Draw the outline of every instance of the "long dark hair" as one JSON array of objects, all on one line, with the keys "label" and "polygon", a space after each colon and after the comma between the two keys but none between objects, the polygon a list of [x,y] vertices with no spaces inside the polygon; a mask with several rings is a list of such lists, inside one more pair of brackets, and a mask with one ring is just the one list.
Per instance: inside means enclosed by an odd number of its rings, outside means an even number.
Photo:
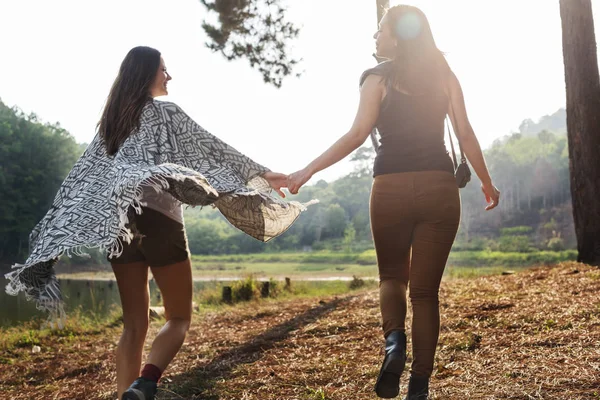
[{"label": "long dark hair", "polygon": [[391,73],[387,78],[394,87],[401,88],[415,94],[443,90],[450,68],[443,54],[436,45],[427,17],[419,8],[407,5],[398,5],[388,9],[386,14],[388,19],[388,23],[398,43],[396,47],[392,61]]},{"label": "long dark hair", "polygon": [[97,125],[98,133],[103,140],[108,154],[113,156],[119,148],[135,129],[139,129],[139,122],[142,110],[144,106],[150,98],[150,89],[153,83],[160,65],[161,52],[150,47],[140,46],[130,50],[121,64],[118,75],[111,88],[100,120]]}]

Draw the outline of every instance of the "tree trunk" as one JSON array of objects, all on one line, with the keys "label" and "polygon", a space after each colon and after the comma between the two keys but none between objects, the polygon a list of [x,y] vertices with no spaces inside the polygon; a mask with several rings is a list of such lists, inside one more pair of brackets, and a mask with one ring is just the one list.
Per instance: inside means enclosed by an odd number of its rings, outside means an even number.
[{"label": "tree trunk", "polygon": [[377,12],[377,23],[378,25],[385,12],[389,7],[389,0],[376,0]]},{"label": "tree trunk", "polygon": [[570,168],[570,179],[574,221],[578,250],[578,261],[600,266],[600,203],[596,195],[600,192],[600,162],[598,158],[600,151],[600,80],[598,68],[591,0],[560,0],[560,10],[562,25],[563,54],[565,71],[567,115],[567,122]]},{"label": "tree trunk", "polygon": [[547,207],[547,197],[545,193],[543,196],[543,209],[545,210]]},{"label": "tree trunk", "polygon": [[520,211],[521,211],[521,182],[519,181],[517,181],[516,186],[517,184],[516,192],[517,200],[516,198],[517,206],[517,210]]}]

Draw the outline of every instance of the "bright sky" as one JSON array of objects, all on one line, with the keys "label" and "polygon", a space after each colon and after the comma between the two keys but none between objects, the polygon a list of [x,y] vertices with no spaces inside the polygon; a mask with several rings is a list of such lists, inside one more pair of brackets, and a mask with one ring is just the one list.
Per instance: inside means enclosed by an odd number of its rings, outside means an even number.
[{"label": "bright sky", "polygon": [[[81,142],[91,140],[103,104],[121,61],[129,49],[137,45],[149,45],[161,51],[173,80],[169,85],[170,95],[164,99],[176,102],[202,126],[267,167],[286,173],[301,168],[347,131],[353,121],[358,101],[358,79],[362,71],[374,65],[372,35],[376,27],[375,0],[288,0],[290,18],[302,25],[301,37],[295,42],[295,53],[304,59],[302,78],[287,78],[281,90],[265,85],[260,74],[249,67],[246,61],[228,62],[205,48],[201,24],[206,12],[198,0],[106,0],[93,2],[76,0],[0,0],[1,25],[0,98],[10,106],[16,105],[28,112],[34,112],[46,122],[59,122]],[[523,119],[540,117],[554,112],[565,104],[560,18],[558,0],[507,0],[500,2],[465,0],[406,0],[411,4],[421,7],[429,17],[438,46],[444,52],[462,84],[471,121],[482,144],[487,147],[496,138],[516,129]],[[347,160],[312,178],[332,180],[350,170]],[[594,13],[598,22],[600,0],[593,0]]]}]

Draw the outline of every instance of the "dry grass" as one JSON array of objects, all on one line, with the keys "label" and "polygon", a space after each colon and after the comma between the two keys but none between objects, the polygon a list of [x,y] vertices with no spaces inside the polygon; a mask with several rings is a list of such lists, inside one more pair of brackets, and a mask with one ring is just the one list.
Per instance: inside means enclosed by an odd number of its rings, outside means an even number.
[{"label": "dry grass", "polygon": [[[571,262],[554,267],[542,267],[508,276],[490,276],[477,279],[448,281],[443,283],[441,294],[442,327],[435,374],[431,383],[433,399],[600,399],[600,270]],[[238,400],[287,399],[309,400],[374,399],[373,387],[382,353],[377,292],[372,290],[336,297],[258,303],[197,315],[188,340],[163,379],[158,399],[234,399]],[[118,327],[105,329],[93,335],[73,338],[45,337],[41,353],[31,354],[30,348],[15,348],[0,355],[0,398],[6,399],[114,399],[114,348],[120,331]],[[152,334],[158,329],[160,323],[153,323]],[[401,383],[405,391],[406,372]]]}]

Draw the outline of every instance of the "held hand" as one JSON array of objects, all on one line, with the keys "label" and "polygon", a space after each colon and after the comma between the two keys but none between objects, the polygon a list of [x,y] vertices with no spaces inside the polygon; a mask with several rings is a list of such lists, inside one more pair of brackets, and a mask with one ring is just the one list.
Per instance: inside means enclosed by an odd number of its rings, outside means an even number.
[{"label": "held hand", "polygon": [[488,184],[482,184],[481,187],[483,193],[488,204],[484,210],[488,211],[496,207],[499,203],[500,192],[491,182]]},{"label": "held hand", "polygon": [[313,175],[305,168],[294,173],[288,176],[288,187],[289,191],[293,194],[297,194],[300,187],[304,185]]},{"label": "held hand", "polygon": [[282,198],[286,197],[284,192],[280,189],[287,186],[288,180],[288,176],[284,174],[280,173],[272,172],[267,172],[261,176],[269,182],[270,187],[274,189]]}]

